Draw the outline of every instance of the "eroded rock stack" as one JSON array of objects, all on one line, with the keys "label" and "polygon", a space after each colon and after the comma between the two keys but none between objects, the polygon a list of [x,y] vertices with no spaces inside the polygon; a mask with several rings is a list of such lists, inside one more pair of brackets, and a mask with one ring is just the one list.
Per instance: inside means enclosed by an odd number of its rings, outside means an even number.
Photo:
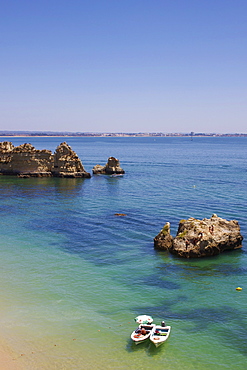
[{"label": "eroded rock stack", "polygon": [[16,147],[10,142],[4,142],[0,144],[0,173],[8,175],[31,176],[50,176],[53,164],[53,159],[52,152],[48,150],[38,150],[34,148],[31,144],[26,143]]},{"label": "eroded rock stack", "polygon": [[228,221],[219,217],[214,213],[210,219],[199,220],[191,217],[187,220],[182,220],[180,221],[176,237],[174,239],[170,234],[170,225],[167,227],[168,222],[154,239],[154,248],[161,250],[168,250],[172,253],[182,257],[202,257],[216,255],[226,250],[241,248],[243,238],[240,232],[240,227],[237,221],[235,220]]},{"label": "eroded rock stack", "polygon": [[68,144],[64,143],[60,144],[57,148],[54,155],[50,150],[37,150],[30,144],[26,143],[16,147],[10,142],[2,142],[0,145],[0,173],[7,175],[16,175],[22,177],[39,177],[46,176],[69,177],[91,177],[91,175],[85,171],[80,159],[78,157]]},{"label": "eroded rock stack", "polygon": [[66,177],[91,177],[91,175],[85,171],[81,161],[78,156],[71,148],[66,142],[62,142],[57,148],[54,154],[54,165],[52,169],[52,172],[53,176]]},{"label": "eroded rock stack", "polygon": [[99,165],[95,165],[93,168],[93,174],[110,174],[108,175],[115,174],[123,174],[126,172],[120,167],[120,163],[119,160],[113,157],[109,157],[108,160],[107,164],[104,166]]}]

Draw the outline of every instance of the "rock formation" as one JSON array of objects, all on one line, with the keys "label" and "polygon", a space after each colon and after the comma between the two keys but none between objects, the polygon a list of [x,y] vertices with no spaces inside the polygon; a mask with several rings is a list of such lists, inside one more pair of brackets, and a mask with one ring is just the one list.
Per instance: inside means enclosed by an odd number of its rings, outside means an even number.
[{"label": "rock formation", "polygon": [[66,142],[62,142],[57,148],[54,154],[54,164],[52,170],[53,177],[54,176],[63,177],[91,177],[89,173],[86,172],[81,162],[81,161],[77,155]]},{"label": "rock formation", "polygon": [[216,255],[226,250],[241,248],[241,245],[243,238],[240,232],[240,228],[238,222],[234,220],[228,221],[219,217],[214,213],[210,219],[199,220],[191,217],[187,220],[182,220],[180,221],[176,237],[174,239],[170,234],[170,226],[168,222],[158,235],[154,239],[154,248],[162,250],[168,250],[172,253],[182,257],[202,257]]},{"label": "rock formation", "polygon": [[154,245],[155,249],[164,250],[170,250],[171,246],[172,248],[173,238],[170,233],[170,224],[168,221],[164,226],[162,230],[160,232],[154,239]]},{"label": "rock formation", "polygon": [[90,174],[86,172],[78,156],[72,150],[68,144],[63,143],[58,146],[54,155],[50,150],[37,150],[30,144],[26,143],[16,147],[10,142],[2,142],[0,145],[0,173],[7,175],[16,175],[22,177],[40,177],[45,176],[68,177],[90,177]]},{"label": "rock formation", "polygon": [[123,174],[126,172],[120,167],[120,163],[119,160],[113,157],[109,157],[108,160],[107,164],[104,166],[99,165],[95,165],[93,168],[93,174],[110,174],[108,175],[115,174]]},{"label": "rock formation", "polygon": [[2,142],[0,145],[0,173],[8,175],[20,175],[27,176],[25,175],[40,176],[50,176],[53,163],[52,152],[48,150],[38,150],[34,148],[31,144],[26,143],[16,147],[10,142]]}]

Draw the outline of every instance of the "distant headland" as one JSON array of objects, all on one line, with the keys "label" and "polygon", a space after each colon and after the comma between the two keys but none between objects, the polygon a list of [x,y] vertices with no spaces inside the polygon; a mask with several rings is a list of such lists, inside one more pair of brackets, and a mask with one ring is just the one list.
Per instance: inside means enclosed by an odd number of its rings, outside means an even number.
[{"label": "distant headland", "polygon": [[69,132],[65,131],[61,132],[51,131],[0,131],[0,137],[247,137],[247,133],[208,133],[198,132],[181,133],[177,132],[173,133],[151,132],[139,132],[135,133],[121,132],[117,133],[97,132]]}]

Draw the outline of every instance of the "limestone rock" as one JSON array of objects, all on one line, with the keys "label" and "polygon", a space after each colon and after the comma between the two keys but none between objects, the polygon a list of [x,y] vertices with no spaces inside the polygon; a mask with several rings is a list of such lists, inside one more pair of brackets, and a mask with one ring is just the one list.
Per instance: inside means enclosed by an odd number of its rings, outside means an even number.
[{"label": "limestone rock", "polygon": [[172,247],[170,248],[170,252],[178,255],[182,257],[200,257],[216,255],[226,250],[241,248],[241,245],[243,238],[240,232],[240,228],[238,222],[235,220],[228,221],[219,217],[214,213],[210,219],[199,220],[194,218],[190,218],[187,220],[182,220],[180,221],[177,234],[173,241]]},{"label": "limestone rock", "polygon": [[7,175],[16,175],[23,178],[30,177],[52,176],[67,177],[91,177],[91,175],[86,172],[80,160],[74,151],[73,152],[69,145],[65,143],[60,144],[57,149],[54,156],[50,150],[37,150],[30,144],[26,143],[16,147],[10,142],[2,142],[0,145],[0,173]]},{"label": "limestone rock", "polygon": [[6,142],[6,141],[4,142],[0,142],[0,152],[3,153],[11,152],[13,150],[14,146],[11,142]]},{"label": "limestone rock", "polygon": [[126,172],[120,167],[120,163],[119,160],[113,157],[109,157],[108,160],[107,164],[104,166],[99,165],[95,165],[93,168],[93,174],[110,174],[108,175],[115,174],[123,174]]},{"label": "limestone rock", "polygon": [[98,164],[94,166],[92,172],[93,170],[93,174],[105,174],[105,166],[99,165]]},{"label": "limestone rock", "polygon": [[31,144],[26,143],[16,147],[10,142],[4,142],[0,144],[0,173],[8,175],[22,175],[26,177],[31,176],[50,176],[53,163],[52,151],[47,150],[38,150],[34,148]]},{"label": "limestone rock", "polygon": [[54,154],[54,165],[52,169],[52,172],[53,176],[64,177],[91,177],[91,175],[85,171],[81,161],[77,155],[66,142],[62,142],[57,148]]},{"label": "limestone rock", "polygon": [[170,233],[170,224],[168,221],[164,226],[162,230],[160,232],[154,239],[154,248],[160,250],[170,250],[170,249],[172,246],[173,242],[173,238]]}]

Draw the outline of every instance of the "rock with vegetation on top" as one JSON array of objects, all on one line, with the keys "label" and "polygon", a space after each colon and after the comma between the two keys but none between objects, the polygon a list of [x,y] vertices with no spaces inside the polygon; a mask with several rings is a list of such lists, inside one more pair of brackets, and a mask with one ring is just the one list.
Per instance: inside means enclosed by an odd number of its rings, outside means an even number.
[{"label": "rock with vegetation on top", "polygon": [[160,233],[155,237],[160,241],[158,245],[156,240],[154,243],[155,247],[159,249],[167,249],[172,253],[182,257],[201,257],[217,255],[223,251],[241,248],[243,238],[240,232],[240,227],[237,221],[235,220],[228,221],[219,217],[214,213],[210,219],[199,220],[191,217],[187,220],[182,220],[180,221],[176,237],[173,240],[171,245],[166,243],[165,236],[163,243],[161,237],[159,238]]},{"label": "rock with vegetation on top", "polygon": [[123,174],[126,172],[120,167],[120,163],[119,160],[113,157],[109,157],[108,160],[107,164],[104,166],[99,165],[95,165],[93,168],[93,174],[110,174],[108,175],[115,174]]},{"label": "rock with vegetation on top", "polygon": [[173,239],[172,235],[170,233],[170,224],[168,221],[164,226],[162,230],[160,232],[154,239],[154,247],[155,249],[164,250],[170,250],[171,246],[172,248]]},{"label": "rock with vegetation on top", "polygon": [[59,145],[54,155],[50,150],[37,150],[30,144],[26,143],[16,147],[10,142],[0,142],[0,173],[6,175],[16,175],[20,177],[38,177],[47,176],[70,177],[90,177],[91,175],[85,171],[81,162],[76,153],[72,151],[68,144],[64,143]]}]

